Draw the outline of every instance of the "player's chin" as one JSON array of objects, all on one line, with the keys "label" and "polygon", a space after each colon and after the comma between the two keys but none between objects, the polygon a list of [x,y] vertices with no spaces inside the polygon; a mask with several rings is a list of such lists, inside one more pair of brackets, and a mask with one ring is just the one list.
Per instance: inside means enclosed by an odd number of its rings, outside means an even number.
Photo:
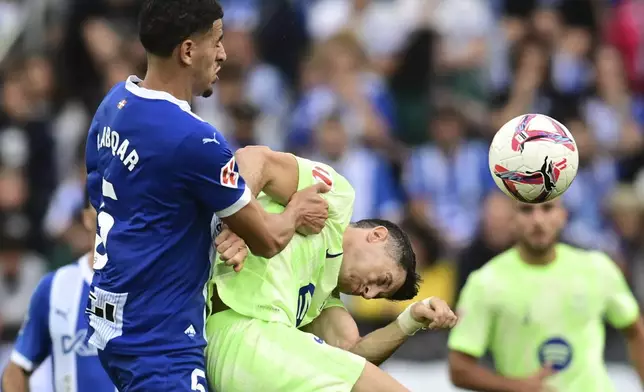
[{"label": "player's chin", "polygon": [[213,95],[213,91],[214,92],[212,87],[207,87],[201,95],[203,98],[207,98]]},{"label": "player's chin", "polygon": [[542,237],[544,238],[533,238],[527,242],[528,248],[533,252],[531,253],[540,254],[548,252],[555,244],[555,240],[548,238]]}]

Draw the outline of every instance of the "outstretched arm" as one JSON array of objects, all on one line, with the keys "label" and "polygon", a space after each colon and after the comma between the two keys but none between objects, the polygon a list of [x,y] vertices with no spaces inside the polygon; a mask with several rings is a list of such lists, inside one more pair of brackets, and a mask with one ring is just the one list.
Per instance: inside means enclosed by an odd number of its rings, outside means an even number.
[{"label": "outstretched arm", "polygon": [[431,304],[426,300],[414,304],[409,307],[394,321],[385,327],[377,330],[363,337],[360,336],[356,323],[347,310],[341,307],[331,307],[326,309],[311,323],[303,328],[307,332],[311,333],[323,339],[329,344],[346,350],[363,357],[375,365],[379,365],[389,358],[405,341],[419,329],[428,327],[435,328],[450,328],[456,323],[456,317],[451,311],[445,302],[437,298],[431,298]]}]

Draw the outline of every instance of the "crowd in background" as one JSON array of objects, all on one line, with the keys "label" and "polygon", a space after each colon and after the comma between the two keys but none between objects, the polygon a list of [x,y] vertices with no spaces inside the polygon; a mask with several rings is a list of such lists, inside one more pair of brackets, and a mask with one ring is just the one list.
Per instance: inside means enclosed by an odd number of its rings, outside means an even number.
[{"label": "crowd in background", "polygon": [[[468,274],[508,247],[514,240],[506,222],[512,219],[513,203],[497,192],[487,166],[487,145],[495,130],[512,117],[533,111],[553,116],[570,128],[580,150],[579,175],[563,198],[570,215],[563,239],[578,246],[606,251],[620,264],[640,301],[644,295],[644,0],[223,0],[227,58],[212,98],[195,98],[192,110],[217,127],[235,148],[258,143],[331,164],[351,182],[356,190],[354,220],[377,216],[401,223],[412,238],[423,280],[420,297],[438,295],[453,304]],[[14,43],[0,49],[0,346],[9,347],[20,327],[33,291],[43,273],[74,260],[90,248],[78,216],[84,189],[84,144],[90,119],[106,90],[132,73],[144,77],[145,55],[136,35],[137,0],[60,0],[36,1],[0,0],[0,42]],[[386,323],[403,310],[406,304],[346,299],[364,332]],[[444,333],[418,334],[396,355],[419,360],[442,359],[446,353]],[[619,343],[610,337],[606,356],[617,361],[625,359]]]}]

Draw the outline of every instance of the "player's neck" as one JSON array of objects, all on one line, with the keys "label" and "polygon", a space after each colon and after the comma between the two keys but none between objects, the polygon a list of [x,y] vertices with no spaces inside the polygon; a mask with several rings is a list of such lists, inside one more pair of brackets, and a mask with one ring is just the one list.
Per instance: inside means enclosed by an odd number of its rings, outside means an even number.
[{"label": "player's neck", "polygon": [[521,260],[527,264],[534,265],[547,265],[553,262],[556,258],[556,251],[555,247],[552,247],[547,250],[543,252],[535,252],[519,244],[517,247]]},{"label": "player's neck", "polygon": [[171,94],[175,98],[189,102],[192,98],[192,90],[191,83],[182,72],[173,68],[168,60],[157,59],[153,58],[148,58],[148,68],[145,77],[139,86],[150,90],[161,91]]}]

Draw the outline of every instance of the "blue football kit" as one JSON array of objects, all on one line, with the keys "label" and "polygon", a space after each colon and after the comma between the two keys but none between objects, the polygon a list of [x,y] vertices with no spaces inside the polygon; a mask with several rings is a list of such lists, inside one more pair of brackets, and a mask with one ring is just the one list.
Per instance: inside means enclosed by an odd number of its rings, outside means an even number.
[{"label": "blue football kit", "polygon": [[75,263],[62,267],[56,271],[48,274],[42,279],[32,296],[28,313],[14,346],[11,356],[11,361],[28,372],[32,372],[49,356],[52,360],[52,385],[55,392],[114,392],[115,388],[97,357],[97,349],[85,342],[88,326],[84,313],[92,277],[92,273],[87,254]]},{"label": "blue football kit", "polygon": [[219,218],[231,216],[250,202],[251,194],[239,174],[234,156],[222,135],[212,126],[191,112],[190,104],[167,93],[139,87],[140,79],[133,76],[112,88],[100,105],[91,124],[86,147],[89,201],[98,212],[94,276],[88,297],[89,343],[97,347],[101,361],[120,391],[170,390],[175,391],[206,391],[204,349],[206,343],[204,335],[207,290],[206,283],[210,276],[214,237],[220,228]]}]

